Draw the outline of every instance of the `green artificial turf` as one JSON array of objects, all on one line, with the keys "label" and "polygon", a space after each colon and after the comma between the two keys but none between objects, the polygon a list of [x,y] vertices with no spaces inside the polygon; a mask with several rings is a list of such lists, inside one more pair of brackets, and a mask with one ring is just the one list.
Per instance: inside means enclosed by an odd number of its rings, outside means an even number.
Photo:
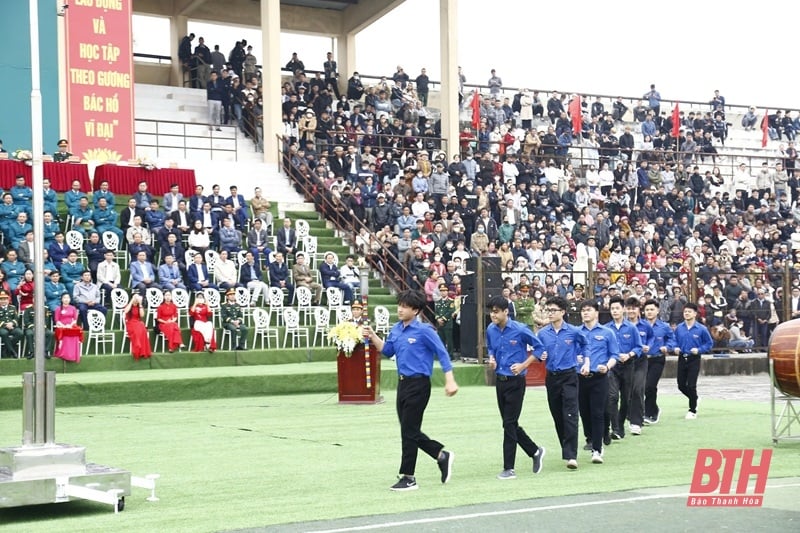
[{"label": "green artificial turf", "polygon": [[[678,396],[663,396],[661,423],[607,447],[605,465],[589,465],[587,452],[580,451],[580,470],[572,472],[563,467],[543,389],[529,389],[521,422],[535,440],[548,449],[542,474],[532,475],[528,459],[518,453],[516,481],[499,481],[494,478],[502,466],[502,430],[492,387],[466,386],[454,398],[446,398],[440,384],[434,389],[422,429],[456,453],[452,482],[441,486],[435,462],[421,454],[416,472],[420,490],[409,493],[390,493],[399,462],[399,430],[393,404],[395,391],[385,390],[386,403],[377,405],[338,405],[336,393],[274,396],[197,401],[59,408],[56,423],[57,441],[86,445],[88,460],[130,470],[135,474],[160,473],[157,503],[146,503],[147,492],[136,488],[123,513],[115,517],[106,506],[84,502],[0,510],[0,529],[27,533],[61,531],[182,531],[201,532],[293,522],[452,507],[463,505],[649,487],[689,485],[697,448],[770,448],[769,403],[722,401],[704,397],[699,419],[685,422],[685,400]],[[800,443],[783,443],[774,450],[770,479],[795,475],[800,472]],[[0,413],[0,443],[11,445],[20,441],[20,412],[4,411]]]}]

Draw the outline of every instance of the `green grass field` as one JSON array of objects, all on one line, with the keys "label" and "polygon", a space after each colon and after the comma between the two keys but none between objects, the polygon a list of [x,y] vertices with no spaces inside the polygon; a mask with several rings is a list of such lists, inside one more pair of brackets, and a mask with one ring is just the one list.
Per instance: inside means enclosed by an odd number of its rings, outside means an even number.
[{"label": "green grass field", "polygon": [[[587,452],[581,452],[579,471],[572,472],[563,467],[543,389],[529,389],[521,423],[539,444],[549,448],[543,472],[535,477],[529,470],[529,460],[519,453],[517,481],[501,482],[494,477],[501,468],[501,427],[492,387],[464,386],[456,397],[446,398],[441,387],[435,390],[422,428],[456,453],[453,480],[441,486],[434,461],[421,454],[416,475],[421,489],[411,493],[392,493],[387,489],[394,481],[399,461],[399,430],[394,411],[394,391],[385,391],[386,404],[363,406],[338,406],[336,394],[313,394],[198,401],[58,408],[56,433],[58,442],[86,445],[89,461],[125,468],[137,475],[159,472],[158,503],[146,503],[147,491],[135,488],[122,514],[115,516],[107,506],[84,502],[0,510],[0,528],[4,531],[142,531],[211,531],[357,516],[404,512],[553,496],[689,484],[697,448],[770,448],[769,404],[704,399],[699,420],[683,421],[684,400],[676,396],[664,396],[662,422],[607,448],[605,465],[589,465]],[[770,479],[800,474],[800,443],[782,444],[774,450]],[[0,411],[0,445],[11,445],[20,442],[20,412]]]}]

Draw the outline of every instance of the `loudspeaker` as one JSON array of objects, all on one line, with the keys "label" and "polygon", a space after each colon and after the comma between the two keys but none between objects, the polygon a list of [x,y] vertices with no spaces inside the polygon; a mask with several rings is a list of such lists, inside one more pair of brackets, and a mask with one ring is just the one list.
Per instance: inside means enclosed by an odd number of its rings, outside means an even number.
[{"label": "loudspeaker", "polygon": [[465,358],[477,359],[478,334],[477,315],[478,309],[474,298],[466,298],[461,307],[461,322],[460,326],[461,356]]},{"label": "loudspeaker", "polygon": [[482,259],[483,267],[483,288],[486,301],[492,297],[502,295],[503,281],[500,265],[500,257],[487,257]]}]

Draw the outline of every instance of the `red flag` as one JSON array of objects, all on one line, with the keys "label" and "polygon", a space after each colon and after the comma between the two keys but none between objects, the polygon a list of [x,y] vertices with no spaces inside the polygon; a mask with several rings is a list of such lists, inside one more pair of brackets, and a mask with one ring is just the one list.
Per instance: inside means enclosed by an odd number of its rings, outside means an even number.
[{"label": "red flag", "polygon": [[672,130],[671,134],[673,138],[678,139],[680,135],[680,119],[679,104],[677,101],[672,113]]},{"label": "red flag", "polygon": [[761,128],[762,130],[762,148],[766,147],[768,143],[769,137],[768,131],[769,125],[768,126],[769,117],[768,110],[765,110],[765,114],[762,120]]},{"label": "red flag", "polygon": [[471,103],[472,113],[472,125],[473,129],[477,131],[480,126],[480,95],[477,89],[473,92],[473,98]]},{"label": "red flag", "polygon": [[573,127],[573,132],[576,136],[581,134],[582,128],[581,99],[580,95],[576,94],[573,98],[568,107],[568,111],[571,118],[572,123]]}]

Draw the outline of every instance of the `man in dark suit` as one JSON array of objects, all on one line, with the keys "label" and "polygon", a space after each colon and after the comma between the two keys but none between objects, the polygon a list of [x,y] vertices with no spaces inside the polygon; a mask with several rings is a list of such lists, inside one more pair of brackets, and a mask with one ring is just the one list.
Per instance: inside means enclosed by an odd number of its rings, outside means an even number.
[{"label": "man in dark suit", "polygon": [[176,228],[174,220],[170,217],[167,217],[164,222],[164,226],[157,231],[156,236],[156,241],[159,249],[163,249],[168,243],[168,239],[169,235],[174,235],[177,241],[180,242],[182,235],[180,230]]},{"label": "man in dark suit", "polygon": [[185,274],[186,270],[185,249],[180,240],[176,235],[172,233],[168,235],[167,241],[160,249],[160,263],[164,264],[164,258],[168,255],[172,255],[182,274]]},{"label": "man in dark suit", "polygon": [[145,252],[146,256],[148,262],[153,263],[154,261],[154,251],[153,247],[143,242],[142,235],[138,233],[134,234],[134,241],[128,245],[128,249],[130,256],[130,261],[132,262],[136,260],[139,252]]},{"label": "man in dark suit", "polygon": [[324,263],[319,268],[322,284],[324,288],[333,287],[339,288],[344,294],[344,303],[351,303],[353,299],[352,287],[346,283],[340,281],[340,272],[333,260],[333,254],[327,253],[324,259]]},{"label": "man in dark suit", "polygon": [[18,258],[27,268],[33,268],[33,264],[35,253],[33,238],[33,230],[29,230],[25,235],[25,239],[17,246]]},{"label": "man in dark suit", "polygon": [[217,287],[211,280],[206,266],[203,262],[202,254],[195,255],[193,264],[189,265],[187,269],[187,284],[190,290],[195,291],[201,291],[206,288],[212,288],[217,289]]},{"label": "man in dark suit", "polygon": [[275,259],[269,266],[270,286],[288,290],[288,301],[291,302],[293,298],[294,286],[289,280],[289,271],[284,261],[284,255],[280,252],[275,252]]},{"label": "man in dark suit", "polygon": [[342,178],[346,177],[349,164],[347,156],[341,146],[336,146],[334,149],[334,153],[330,156],[329,163],[330,169],[337,178],[342,177]]},{"label": "man in dark suit", "polygon": [[189,199],[189,203],[188,207],[190,212],[193,213],[199,212],[207,198],[203,194],[203,185],[197,185],[196,187],[195,194]]},{"label": "man in dark suit", "polygon": [[192,222],[190,213],[187,209],[186,202],[182,200],[178,205],[178,210],[175,211],[169,216],[173,219],[174,227],[180,230],[182,234],[186,234],[190,231]]},{"label": "man in dark suit", "polygon": [[139,215],[144,221],[145,211],[137,207],[135,198],[130,198],[127,207],[122,210],[120,214],[120,226],[124,234],[129,227],[133,225],[134,218]]},{"label": "man in dark suit", "polygon": [[291,228],[292,224],[290,218],[285,218],[283,226],[277,233],[277,250],[287,256],[295,253],[297,246],[297,242],[295,230]]},{"label": "man in dark suit", "polygon": [[263,253],[265,264],[269,264],[269,255],[272,251],[269,245],[269,240],[268,231],[263,228],[263,223],[260,218],[256,218],[253,222],[253,228],[247,233],[247,248],[253,255],[256,261],[256,264],[259,265],[261,260],[261,256]]},{"label": "man in dark suit", "polygon": [[238,194],[238,189],[235,185],[230,187],[230,196],[226,198],[226,204],[232,205],[233,207],[234,214],[237,220],[236,226],[240,228],[244,228],[249,214],[248,207],[242,194]]}]

